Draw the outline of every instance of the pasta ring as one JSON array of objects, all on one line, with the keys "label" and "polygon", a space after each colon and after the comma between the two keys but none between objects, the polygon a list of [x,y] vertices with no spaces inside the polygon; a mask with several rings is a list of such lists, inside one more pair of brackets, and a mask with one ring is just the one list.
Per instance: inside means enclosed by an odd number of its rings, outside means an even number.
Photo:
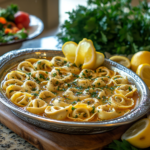
[{"label": "pasta ring", "polygon": [[96,107],[100,104],[99,100],[95,98],[87,98],[81,101],[81,103],[83,103],[87,104],[91,107],[94,107],[92,106]]},{"label": "pasta ring", "polygon": [[68,88],[70,89],[66,89],[68,90],[64,92],[63,95],[64,98],[68,98],[72,100],[79,100],[77,99],[82,100],[89,97],[89,95],[79,91],[78,89],[74,88]]},{"label": "pasta ring", "polygon": [[100,67],[96,69],[97,76],[101,77],[102,76],[109,76],[110,78],[111,73],[109,69],[103,66]]},{"label": "pasta ring", "polygon": [[97,74],[95,73],[96,72],[90,69],[84,69],[80,72],[79,77],[81,78],[85,78],[88,79],[86,78],[90,79],[98,77],[97,76]]},{"label": "pasta ring", "polygon": [[17,79],[12,79],[5,81],[3,85],[3,89],[6,90],[6,88],[10,85],[17,85],[21,86],[23,83],[23,82]]},{"label": "pasta ring", "polygon": [[33,71],[35,72],[31,72],[33,73],[31,74],[35,81],[39,83],[43,81],[49,80],[49,76],[47,72],[45,71]]},{"label": "pasta ring", "polygon": [[53,69],[51,72],[50,75],[51,78],[55,78],[59,80],[61,83],[61,81],[66,82],[70,81],[70,79],[71,81],[73,77],[72,73],[68,72],[64,70],[63,71],[56,68],[57,69]]},{"label": "pasta ring", "polygon": [[56,56],[52,58],[51,62],[54,67],[58,67],[63,66],[67,64],[67,59],[64,57],[58,56]]},{"label": "pasta ring", "polygon": [[116,94],[112,96],[111,99],[111,105],[115,107],[116,108],[125,109],[130,108],[134,106],[134,100],[132,99],[127,98],[123,95],[120,94]]},{"label": "pasta ring", "polygon": [[17,79],[21,81],[25,81],[25,80],[29,79],[28,75],[22,72],[18,71],[11,71],[11,72],[7,74],[7,78],[8,80],[13,79]]},{"label": "pasta ring", "polygon": [[[60,98],[56,98],[53,102],[54,106],[65,107],[69,105],[71,105],[67,103],[67,100],[61,97]],[[69,101],[69,100],[68,99],[68,101]]]},{"label": "pasta ring", "polygon": [[20,63],[19,64],[17,68],[17,69],[26,73],[31,72],[35,71],[34,70],[34,67],[33,66],[30,62],[26,61],[24,61]]},{"label": "pasta ring", "polygon": [[26,109],[30,112],[35,114],[39,114],[44,113],[45,110],[47,106],[47,103],[44,101],[40,99],[35,99],[31,101],[28,105]]},{"label": "pasta ring", "polygon": [[113,106],[107,105],[101,105],[97,107],[96,110],[98,113],[98,118],[102,119],[103,120],[112,119],[117,117],[120,115],[116,112],[115,108],[111,107]]},{"label": "pasta ring", "polygon": [[62,120],[66,118],[68,113],[71,111],[71,106],[72,105],[68,106],[64,108],[65,107],[53,106],[48,106],[45,110],[45,112],[46,116],[53,119]]},{"label": "pasta ring", "polygon": [[43,59],[41,59],[37,61],[34,65],[34,66],[36,70],[40,70],[49,71],[49,73],[52,69],[52,65],[51,61]]},{"label": "pasta ring", "polygon": [[23,86],[26,92],[33,93],[39,93],[40,88],[39,84],[36,83],[36,82],[29,80],[28,80],[24,82]]},{"label": "pasta ring", "polygon": [[15,93],[19,91],[24,92],[25,91],[23,87],[16,85],[11,85],[7,87],[6,90],[6,94],[8,98],[9,96],[9,98]]},{"label": "pasta ring", "polygon": [[110,78],[106,77],[100,77],[96,78],[92,84],[93,85],[96,87],[105,87],[103,86],[109,85],[113,82],[112,81]]},{"label": "pasta ring", "polygon": [[119,87],[118,87],[115,89],[116,93],[121,94],[122,94],[127,97],[132,97],[133,95],[137,90],[137,89],[134,85],[130,85],[126,84],[127,85],[122,85]]},{"label": "pasta ring", "polygon": [[28,104],[31,100],[31,99],[33,96],[31,94],[22,92],[17,92],[13,94],[11,98],[11,102],[12,102],[17,105],[21,107],[25,107],[24,106],[28,105]]},{"label": "pasta ring", "polygon": [[75,79],[77,80],[73,81],[73,84],[78,86],[81,87],[86,88],[91,86],[92,84],[92,80],[86,79]]},{"label": "pasta ring", "polygon": [[112,79],[113,83],[116,85],[124,84],[128,84],[128,80],[127,77],[125,77],[121,75],[115,75],[117,76],[113,76]]},{"label": "pasta ring", "polygon": [[43,91],[39,94],[39,98],[47,102],[50,98],[52,98],[56,97],[56,95],[49,91]]}]

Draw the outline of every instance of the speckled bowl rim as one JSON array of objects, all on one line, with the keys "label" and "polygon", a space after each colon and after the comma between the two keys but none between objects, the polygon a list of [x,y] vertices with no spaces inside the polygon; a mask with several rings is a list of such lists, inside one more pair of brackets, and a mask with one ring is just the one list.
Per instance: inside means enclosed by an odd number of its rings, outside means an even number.
[{"label": "speckled bowl rim", "polygon": [[[134,72],[119,64],[108,59],[105,59],[104,64],[106,66],[109,68],[113,67],[113,70],[117,69],[119,71],[124,73],[129,78],[131,78],[136,85],[141,96],[139,103],[140,104],[129,113],[123,116],[113,119],[104,121],[94,122],[83,122],[65,121],[55,120],[37,115],[26,111],[20,108],[7,99],[5,95],[3,93],[1,87],[0,90],[0,100],[1,102],[12,110],[24,116],[37,121],[41,122],[50,123],[54,125],[67,126],[74,127],[72,126],[79,127],[110,127],[122,125],[130,123],[134,121],[135,121],[143,116],[148,112],[150,107],[149,94],[149,90],[148,88],[141,78],[134,73]],[[11,51],[7,53],[0,57],[0,81],[2,81],[2,77],[4,72],[4,68],[8,65],[15,59],[15,60],[19,59],[20,61],[27,58],[31,58],[31,54],[32,54],[37,58],[43,58],[52,54],[54,55],[52,56],[58,55],[63,56],[62,51],[60,50],[56,50],[37,48],[28,49],[30,48],[26,49],[18,50]]]}]

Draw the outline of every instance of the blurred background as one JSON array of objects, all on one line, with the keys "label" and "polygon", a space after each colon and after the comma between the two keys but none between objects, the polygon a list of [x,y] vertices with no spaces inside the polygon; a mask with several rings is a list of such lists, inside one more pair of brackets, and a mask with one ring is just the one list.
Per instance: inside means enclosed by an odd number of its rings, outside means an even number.
[{"label": "blurred background", "polygon": [[[59,29],[59,27],[67,18],[68,20],[68,16],[65,12],[71,11],[71,10],[76,8],[78,5],[82,5],[86,6],[87,4],[87,0],[0,0],[0,7],[5,8],[9,5],[12,4],[17,4],[20,10],[24,11],[36,16],[42,20],[44,24],[44,30],[41,35],[36,38],[40,38],[49,36],[56,35]],[[133,0],[132,3],[134,6],[138,4],[139,0]]]}]

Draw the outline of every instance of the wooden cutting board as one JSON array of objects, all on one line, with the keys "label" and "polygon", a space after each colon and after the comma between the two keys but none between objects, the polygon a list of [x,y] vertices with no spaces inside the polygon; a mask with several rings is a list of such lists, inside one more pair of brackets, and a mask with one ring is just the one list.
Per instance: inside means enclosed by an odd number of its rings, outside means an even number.
[{"label": "wooden cutting board", "polygon": [[65,134],[54,132],[37,127],[26,122],[22,120],[13,114],[10,109],[5,106],[0,102],[0,122],[6,126],[20,136],[36,147],[41,150],[96,150],[96,149],[100,150],[105,146],[112,142],[113,140],[118,139],[121,137],[121,136],[131,124],[121,126],[111,131],[99,134],[87,135],[79,135]]}]

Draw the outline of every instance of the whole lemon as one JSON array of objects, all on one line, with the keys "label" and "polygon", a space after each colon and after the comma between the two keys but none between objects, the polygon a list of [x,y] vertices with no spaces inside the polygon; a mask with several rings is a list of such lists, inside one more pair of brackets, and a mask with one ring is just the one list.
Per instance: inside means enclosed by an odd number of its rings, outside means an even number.
[{"label": "whole lemon", "polygon": [[131,61],[131,68],[135,73],[139,65],[146,63],[150,64],[150,52],[148,51],[141,51],[136,53],[135,53],[132,58]]}]

